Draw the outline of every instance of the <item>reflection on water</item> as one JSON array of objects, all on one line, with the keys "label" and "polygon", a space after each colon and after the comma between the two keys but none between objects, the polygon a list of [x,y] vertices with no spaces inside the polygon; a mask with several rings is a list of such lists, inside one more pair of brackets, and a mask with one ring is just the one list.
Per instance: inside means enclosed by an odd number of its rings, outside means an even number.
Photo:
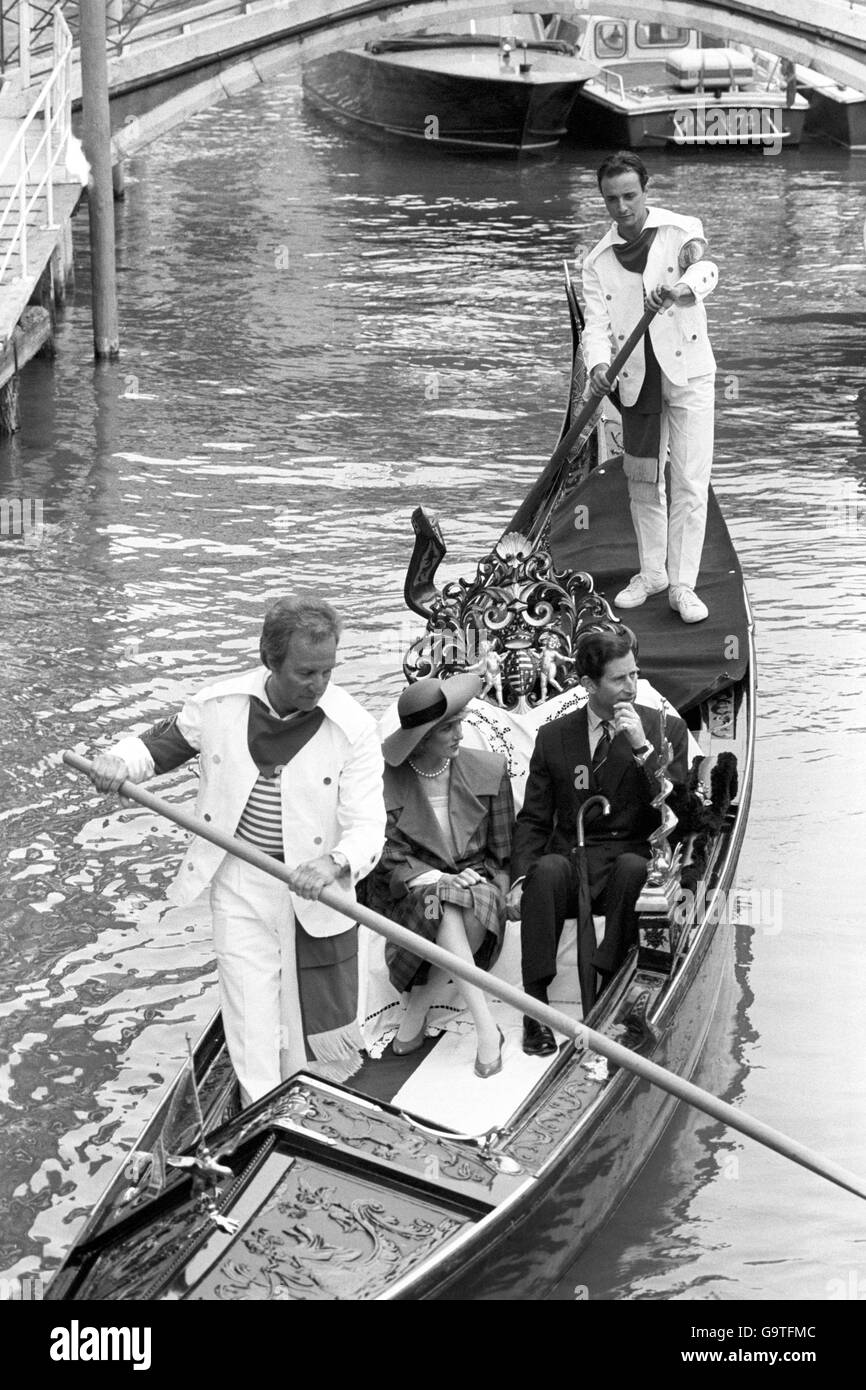
[{"label": "reflection on water", "polygon": [[[131,163],[118,228],[123,359],[114,365],[91,364],[85,224],[76,225],[79,289],[60,330],[56,362],[34,364],[23,387],[23,431],[0,448],[0,496],[43,499],[45,528],[37,545],[0,537],[3,912],[0,1018],[0,1270],[51,1269],[118,1154],[216,1002],[207,924],[195,910],[166,912],[162,899],[182,837],[143,811],[119,811],[59,766],[59,750],[93,744],[156,718],[202,678],[252,660],[265,599],[291,589],[319,590],[348,615],[340,679],[378,712],[399,687],[399,658],[417,626],[400,599],[416,503],[441,513],[450,550],[443,577],[465,573],[495,537],[553,445],[564,403],[569,339],[559,264],[604,230],[591,153],[568,148],[538,165],[430,158],[356,142],[309,115],[290,81],[280,81],[203,115]],[[716,485],[746,571],[759,628],[761,721],[755,801],[739,884],[782,893],[783,921],[738,934],[742,981],[755,993],[725,1005],[704,1075],[756,1113],[856,1168],[862,1143],[863,1078],[854,1065],[862,1022],[863,665],[866,504],[866,401],[862,357],[862,169],[837,150],[805,147],[782,157],[655,158],[655,200],[701,214],[723,277],[709,310],[719,367]],[[851,1258],[847,1200],[696,1117],[681,1115],[624,1206],[579,1267],[593,1297],[826,1297],[827,1273]],[[189,792],[190,775],[171,779],[169,796]],[[800,1258],[804,1220],[813,1254]]]}]

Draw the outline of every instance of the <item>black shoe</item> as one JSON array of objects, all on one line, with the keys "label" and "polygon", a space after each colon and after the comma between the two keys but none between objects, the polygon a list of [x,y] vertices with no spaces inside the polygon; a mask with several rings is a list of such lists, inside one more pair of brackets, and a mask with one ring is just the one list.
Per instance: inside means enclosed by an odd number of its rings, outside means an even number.
[{"label": "black shoe", "polygon": [[557,1046],[553,1032],[549,1027],[528,1016],[524,1016],[523,1023],[523,1050],[525,1054],[536,1056],[548,1056],[557,1051]]}]

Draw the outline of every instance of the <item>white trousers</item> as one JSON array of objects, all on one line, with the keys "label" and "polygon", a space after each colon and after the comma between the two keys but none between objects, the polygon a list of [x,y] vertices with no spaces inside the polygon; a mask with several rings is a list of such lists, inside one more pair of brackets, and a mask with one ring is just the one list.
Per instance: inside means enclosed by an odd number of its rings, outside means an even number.
[{"label": "white trousers", "polygon": [[651,500],[639,495],[647,490],[647,484],[639,484],[637,496],[630,485],[630,508],[637,539],[641,573],[653,586],[662,581],[666,572],[671,586],[683,585],[693,589],[697,581],[705,535],[708,489],[713,456],[715,373],[691,379],[685,386],[674,385],[662,370],[662,407],[660,457],[663,463],[670,447],[671,498],[668,516],[664,466],[660,470],[658,490]]},{"label": "white trousers", "polygon": [[245,1105],[257,1100],[306,1064],[306,1055],[298,989],[295,941],[295,917],[287,885],[228,854],[211,884],[211,906],[223,1021],[230,1058],[241,1086]]}]

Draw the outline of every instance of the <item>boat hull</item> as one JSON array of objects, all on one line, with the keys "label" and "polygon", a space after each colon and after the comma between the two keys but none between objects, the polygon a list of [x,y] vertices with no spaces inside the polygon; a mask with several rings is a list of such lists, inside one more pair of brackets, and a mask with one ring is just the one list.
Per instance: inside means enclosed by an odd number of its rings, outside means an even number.
[{"label": "boat hull", "polygon": [[416,63],[391,61],[388,57],[350,49],[309,62],[303,72],[304,95],[317,110],[368,134],[410,140],[433,150],[497,154],[531,154],[553,149],[566,131],[568,116],[580,84],[572,77],[558,76],[554,67],[542,76],[534,62],[529,77],[522,79],[516,69],[510,79],[492,71],[496,54],[485,51],[478,73],[437,71],[425,66],[421,55]]},{"label": "boat hull", "polygon": [[[489,1233],[478,1254],[454,1264],[445,1277],[433,1276],[429,1288],[417,1287],[406,1297],[487,1300],[521,1300],[549,1297],[558,1286],[561,1297],[581,1297],[579,1255],[605,1223],[650,1156],[677,1108],[677,1102],[663,1091],[622,1072],[605,1093],[597,1120],[550,1165],[530,1203],[501,1221],[501,1231]],[[716,1006],[724,974],[733,972],[733,947],[729,930],[721,924],[708,938],[688,980],[691,993],[658,1046],[646,1054],[650,1060],[687,1079],[695,1072]],[[560,1288],[570,1271],[575,1283],[569,1291]]]},{"label": "boat hull", "polygon": [[832,92],[814,90],[805,94],[809,96],[809,109],[806,115],[804,128],[807,134],[815,135],[854,150],[866,150],[866,97],[857,97],[846,88],[843,94],[837,95]]}]

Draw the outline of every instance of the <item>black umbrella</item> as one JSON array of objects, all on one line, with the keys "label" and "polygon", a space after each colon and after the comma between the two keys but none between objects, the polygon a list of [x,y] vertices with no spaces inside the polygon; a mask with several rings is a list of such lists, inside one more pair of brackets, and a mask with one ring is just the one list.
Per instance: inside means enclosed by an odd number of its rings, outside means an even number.
[{"label": "black umbrella", "polygon": [[577,818],[577,844],[574,850],[578,893],[577,927],[578,968],[583,1016],[585,1020],[596,997],[596,973],[592,960],[596,945],[585,842],[584,819],[587,810],[597,805],[602,806],[602,816],[610,812],[610,803],[606,797],[600,794],[589,797],[579,808]]}]

